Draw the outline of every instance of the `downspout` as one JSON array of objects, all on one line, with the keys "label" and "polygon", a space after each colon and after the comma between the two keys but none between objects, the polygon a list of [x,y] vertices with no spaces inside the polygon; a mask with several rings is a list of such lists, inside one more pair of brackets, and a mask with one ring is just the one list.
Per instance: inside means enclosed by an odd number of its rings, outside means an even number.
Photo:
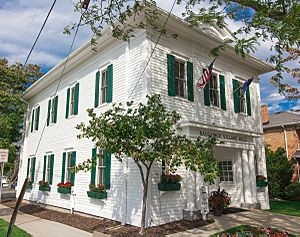
[{"label": "downspout", "polygon": [[289,157],[288,146],[287,137],[286,133],[286,130],[284,126],[285,125],[281,125],[284,131],[284,136],[285,146],[287,159]]}]

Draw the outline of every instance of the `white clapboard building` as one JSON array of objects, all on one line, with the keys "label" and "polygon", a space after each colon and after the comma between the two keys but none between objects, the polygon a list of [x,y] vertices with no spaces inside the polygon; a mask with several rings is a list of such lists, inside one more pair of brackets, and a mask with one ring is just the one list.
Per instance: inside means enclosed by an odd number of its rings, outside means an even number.
[{"label": "white clapboard building", "polygon": [[[178,39],[164,36],[160,39],[149,64],[142,76],[143,70],[157,41],[158,35],[148,24],[146,29],[137,30],[130,43],[123,42],[112,37],[110,27],[103,31],[103,35],[98,41],[96,54],[92,49],[89,41],[70,55],[64,75],[58,86],[65,60],[61,62],[24,92],[22,97],[28,104],[28,115],[26,121],[26,130],[19,176],[18,195],[20,192],[22,183],[27,175],[32,179],[32,188],[26,191],[24,198],[29,201],[111,219],[138,226],[141,220],[142,186],[139,170],[130,158],[121,163],[112,154],[104,153],[103,159],[92,172],[71,173],[69,168],[91,157],[96,152],[92,140],[76,138],[80,131],[74,127],[81,122],[88,122],[87,108],[92,108],[99,115],[116,103],[133,100],[137,102],[146,101],[146,95],[160,94],[164,104],[171,110],[175,110],[182,115],[181,125],[183,133],[192,138],[203,136],[214,135],[224,142],[215,148],[215,156],[220,162],[222,172],[215,185],[209,187],[210,192],[219,185],[231,194],[232,206],[259,206],[263,209],[269,209],[268,188],[257,188],[256,183],[256,175],[266,176],[266,168],[260,108],[260,91],[257,76],[274,70],[271,66],[249,55],[245,60],[235,54],[233,48],[229,48],[218,57],[214,65],[212,81],[201,91],[194,85],[213,59],[208,57],[209,50],[233,36],[229,30],[203,25],[196,29],[191,28],[179,18],[171,15],[167,24],[168,35],[178,34]],[[183,210],[191,213],[200,209],[200,188],[203,184],[203,179],[200,174],[191,172],[182,168],[177,172],[183,177],[181,189],[177,191],[162,191],[157,188],[162,170],[161,164],[155,164],[151,171],[147,218],[147,225],[152,226],[183,219]],[[108,197],[103,199],[88,197],[89,183],[105,184]],[[256,78],[245,95],[240,97],[240,90],[233,91],[252,76]],[[59,193],[56,184],[68,181],[72,182],[72,194]],[[49,181],[51,188],[50,192],[39,190],[39,180]],[[159,22],[163,25],[167,17],[167,13],[161,10],[162,15]]]}]

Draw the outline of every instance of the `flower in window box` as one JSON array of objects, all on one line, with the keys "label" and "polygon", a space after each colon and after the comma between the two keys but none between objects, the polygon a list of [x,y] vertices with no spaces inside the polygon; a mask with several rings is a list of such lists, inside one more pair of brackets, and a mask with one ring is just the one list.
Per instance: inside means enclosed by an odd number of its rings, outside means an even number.
[{"label": "flower in window box", "polygon": [[39,181],[39,186],[48,187],[49,185],[50,184],[46,181],[42,180]]},{"label": "flower in window box", "polygon": [[105,185],[103,184],[98,184],[97,186],[92,184],[90,184],[89,187],[90,191],[95,192],[106,192],[105,187]]},{"label": "flower in window box", "polygon": [[182,177],[178,174],[162,174],[161,177],[161,183],[179,183],[182,179]]}]

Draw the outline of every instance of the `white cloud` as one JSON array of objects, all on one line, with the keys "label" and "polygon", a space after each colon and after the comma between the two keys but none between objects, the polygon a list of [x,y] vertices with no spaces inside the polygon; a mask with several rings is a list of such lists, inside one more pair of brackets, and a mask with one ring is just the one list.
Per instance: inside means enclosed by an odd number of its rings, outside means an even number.
[{"label": "white cloud", "polygon": [[278,112],[282,110],[282,107],[278,104],[273,104],[273,105],[268,107],[269,113],[271,113]]},{"label": "white cloud", "polygon": [[279,102],[285,99],[286,98],[282,95],[278,93],[274,93],[270,95],[265,99],[265,101],[266,103]]}]

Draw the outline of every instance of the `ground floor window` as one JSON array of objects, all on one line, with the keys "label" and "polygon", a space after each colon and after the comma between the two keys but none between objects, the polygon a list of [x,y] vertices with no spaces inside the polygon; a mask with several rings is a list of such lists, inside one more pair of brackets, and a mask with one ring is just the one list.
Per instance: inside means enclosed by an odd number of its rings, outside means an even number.
[{"label": "ground floor window", "polygon": [[221,182],[225,181],[229,181],[233,182],[233,174],[232,161],[230,160],[226,160],[228,161],[221,161],[219,162],[220,174],[220,180]]}]

